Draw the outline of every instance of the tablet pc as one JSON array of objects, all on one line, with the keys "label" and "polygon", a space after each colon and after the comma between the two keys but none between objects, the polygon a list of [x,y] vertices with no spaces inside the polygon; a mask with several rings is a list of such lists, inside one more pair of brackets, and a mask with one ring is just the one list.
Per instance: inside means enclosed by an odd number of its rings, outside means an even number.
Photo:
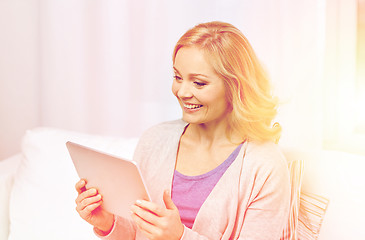
[{"label": "tablet pc", "polygon": [[139,168],[135,162],[118,157],[95,150],[69,141],[66,145],[72,160],[80,179],[85,179],[87,183],[85,189],[96,188],[103,197],[103,202],[101,207],[114,214],[125,218],[130,219],[131,214],[130,209],[137,199],[150,200],[150,198],[146,188]]}]

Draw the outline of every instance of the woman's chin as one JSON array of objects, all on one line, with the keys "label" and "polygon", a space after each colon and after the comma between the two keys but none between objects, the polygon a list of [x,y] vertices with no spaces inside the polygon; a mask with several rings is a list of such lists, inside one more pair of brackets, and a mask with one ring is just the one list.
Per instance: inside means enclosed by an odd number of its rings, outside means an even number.
[{"label": "woman's chin", "polygon": [[196,124],[203,123],[196,118],[197,117],[188,116],[184,114],[183,115],[182,120],[190,124]]}]

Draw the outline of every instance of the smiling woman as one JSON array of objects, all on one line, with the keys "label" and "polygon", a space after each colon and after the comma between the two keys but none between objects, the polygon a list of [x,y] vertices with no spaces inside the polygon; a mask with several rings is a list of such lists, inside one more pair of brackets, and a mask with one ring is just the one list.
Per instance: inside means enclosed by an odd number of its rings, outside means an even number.
[{"label": "smiling woman", "polygon": [[[173,54],[173,61],[176,67],[179,55],[181,55],[180,48],[187,52],[186,48],[193,47],[202,51],[198,54],[194,54],[184,61],[195,67],[200,66],[205,69],[196,69],[196,71],[207,71],[213,78],[217,78],[224,83],[228,105],[227,108],[230,113],[228,120],[230,126],[227,130],[228,137],[233,132],[237,131],[247,139],[263,141],[268,140],[278,141],[280,137],[281,129],[279,124],[271,125],[272,121],[276,114],[277,99],[272,97],[271,92],[271,87],[268,79],[250,44],[244,35],[236,28],[229,24],[222,26],[218,24],[212,23],[210,24],[202,24],[189,31],[182,36],[176,45]],[[205,65],[195,65],[193,60],[203,62]]]},{"label": "smiling woman", "polygon": [[183,48],[176,55],[174,64],[175,74],[174,81],[172,85],[172,91],[177,98],[183,110],[183,120],[190,123],[204,124],[206,126],[216,127],[229,112],[228,103],[225,97],[225,88],[223,80],[217,75],[211,65],[205,59],[204,52],[197,48],[193,47]]},{"label": "smiling woman", "polygon": [[80,180],[76,185],[78,195],[76,202],[80,216],[94,226],[95,233],[102,239],[138,239],[164,240],[253,239],[257,240],[278,239],[286,239],[283,229],[288,229],[290,202],[290,189],[288,165],[276,142],[280,135],[281,127],[271,123],[276,113],[276,100],[271,95],[270,85],[248,41],[239,30],[230,24],[221,22],[211,22],[198,25],[186,32],[177,43],[173,55],[174,80],[171,88],[182,109],[182,120],[163,123],[149,129],[141,137],[133,159],[139,164],[151,197],[151,201],[138,200],[131,208],[131,219],[126,219],[109,213],[100,207],[102,198],[96,189],[85,189],[85,180]]}]

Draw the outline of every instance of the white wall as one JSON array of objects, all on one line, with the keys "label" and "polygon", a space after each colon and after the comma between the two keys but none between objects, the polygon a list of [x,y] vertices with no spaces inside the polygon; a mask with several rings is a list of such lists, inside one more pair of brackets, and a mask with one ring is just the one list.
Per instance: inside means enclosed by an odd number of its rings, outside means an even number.
[{"label": "white wall", "polygon": [[171,81],[171,52],[176,41],[187,29],[200,22],[215,20],[228,21],[239,27],[248,38],[271,75],[277,93],[283,102],[278,117],[284,129],[281,142],[286,145],[299,146],[306,148],[320,148],[322,143],[322,108],[321,104],[322,78],[321,67],[324,49],[323,31],[325,11],[322,0],[296,1],[287,0],[229,1],[218,0],[212,1],[176,1],[160,0],[153,3],[146,0],[139,2],[124,0],[92,1],[83,0],[77,1],[69,0],[1,1],[1,31],[4,36],[0,45],[2,65],[1,80],[1,100],[1,142],[11,140],[7,145],[1,144],[0,149],[2,157],[16,152],[19,148],[19,140],[25,129],[38,125],[55,127],[87,132],[111,135],[138,136],[145,129],[155,123],[180,117],[180,110],[170,91]]},{"label": "white wall", "polygon": [[39,29],[38,0],[2,0],[0,3],[0,160],[19,151],[21,138],[25,130],[33,127],[39,125]]}]

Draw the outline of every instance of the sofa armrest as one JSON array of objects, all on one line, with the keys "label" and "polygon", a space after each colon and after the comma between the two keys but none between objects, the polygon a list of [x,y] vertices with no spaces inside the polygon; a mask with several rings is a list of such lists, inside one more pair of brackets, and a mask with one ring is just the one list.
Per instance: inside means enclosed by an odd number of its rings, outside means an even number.
[{"label": "sofa armrest", "polygon": [[4,175],[13,174],[15,173],[23,157],[24,156],[20,153],[17,154],[3,160],[0,160],[0,177]]},{"label": "sofa armrest", "polygon": [[9,200],[11,191],[13,184],[14,179],[14,175],[20,162],[23,157],[22,154],[18,154],[4,160],[0,161],[0,227],[1,225],[0,232],[0,240],[7,240],[9,233]]}]

